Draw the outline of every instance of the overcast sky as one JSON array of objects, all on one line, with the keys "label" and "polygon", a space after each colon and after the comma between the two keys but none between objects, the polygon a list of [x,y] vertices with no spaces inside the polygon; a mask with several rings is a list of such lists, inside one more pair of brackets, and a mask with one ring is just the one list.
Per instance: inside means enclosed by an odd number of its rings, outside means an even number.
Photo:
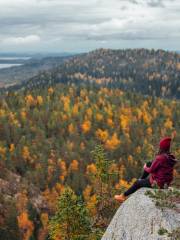
[{"label": "overcast sky", "polygon": [[26,51],[39,52],[83,52],[98,48],[137,48],[141,47],[150,48],[160,48],[172,50],[180,50],[180,0],[0,0],[0,51],[15,51],[22,52]]}]

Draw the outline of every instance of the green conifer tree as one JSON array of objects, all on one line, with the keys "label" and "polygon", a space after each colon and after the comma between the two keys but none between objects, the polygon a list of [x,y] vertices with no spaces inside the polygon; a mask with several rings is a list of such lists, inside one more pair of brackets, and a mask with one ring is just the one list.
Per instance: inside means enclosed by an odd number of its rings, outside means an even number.
[{"label": "green conifer tree", "polygon": [[70,187],[66,187],[63,192],[59,198],[58,202],[57,209],[55,216],[51,219],[50,224],[50,239],[55,240],[55,239],[68,240],[84,240],[89,239],[89,236],[91,232],[91,225],[90,220],[87,209],[81,199],[79,199]]},{"label": "green conifer tree", "polygon": [[109,223],[116,209],[115,203],[112,198],[114,194],[113,184],[115,181],[117,177],[117,173],[115,172],[111,172],[110,169],[111,165],[115,162],[113,160],[109,160],[106,156],[106,154],[102,145],[97,145],[92,153],[95,163],[97,171],[89,176],[92,183],[97,199],[97,215],[94,221],[94,225],[93,225],[98,231],[103,233],[103,232]]}]

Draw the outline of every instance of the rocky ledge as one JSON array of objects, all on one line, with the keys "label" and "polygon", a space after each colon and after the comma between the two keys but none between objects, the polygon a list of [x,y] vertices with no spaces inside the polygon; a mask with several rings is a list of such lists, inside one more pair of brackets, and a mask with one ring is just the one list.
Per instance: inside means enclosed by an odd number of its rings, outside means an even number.
[{"label": "rocky ledge", "polygon": [[[158,189],[154,195],[155,190],[151,190],[144,188],[138,191],[131,196],[120,206],[101,240],[173,240],[180,239],[180,192],[170,196],[173,190],[160,190],[164,193],[160,193],[163,199],[161,204],[161,199],[156,196],[158,193]],[[169,196],[169,202],[167,201],[166,196]],[[146,194],[148,190],[150,194]]]}]

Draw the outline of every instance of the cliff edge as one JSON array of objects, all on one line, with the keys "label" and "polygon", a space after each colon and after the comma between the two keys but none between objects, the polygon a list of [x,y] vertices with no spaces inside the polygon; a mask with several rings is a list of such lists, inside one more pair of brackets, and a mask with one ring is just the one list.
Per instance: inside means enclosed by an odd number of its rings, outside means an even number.
[{"label": "cliff edge", "polygon": [[[138,191],[131,196],[120,206],[102,238],[102,240],[168,240],[172,239],[173,240],[180,239],[180,200],[179,195],[173,195],[169,200],[169,206],[163,206],[157,207],[157,199],[152,198],[152,196],[147,195],[147,191],[151,192],[155,191],[144,188]],[[164,200],[166,203],[166,194],[169,196],[166,192],[163,202]],[[170,190],[162,190],[167,192]]]}]

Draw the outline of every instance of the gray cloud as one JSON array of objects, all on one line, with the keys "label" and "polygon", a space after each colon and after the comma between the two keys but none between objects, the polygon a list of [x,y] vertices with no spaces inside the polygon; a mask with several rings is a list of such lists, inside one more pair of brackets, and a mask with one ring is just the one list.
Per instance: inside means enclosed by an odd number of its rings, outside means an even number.
[{"label": "gray cloud", "polygon": [[164,7],[164,1],[162,0],[150,0],[146,3],[151,7]]},{"label": "gray cloud", "polygon": [[111,47],[118,46],[119,41],[119,49],[123,43],[123,47],[135,46],[140,43],[143,48],[151,41],[151,47],[155,47],[159,48],[164,45],[167,48],[172,48],[172,41],[174,48],[177,48],[180,36],[180,32],[178,28],[180,25],[180,18],[179,14],[180,8],[180,0],[93,0],[89,1],[79,0],[16,0],[0,0],[0,50],[16,50],[23,51],[27,49],[38,51],[43,51],[47,50],[56,51],[71,50],[78,51],[100,47],[102,43]]}]

